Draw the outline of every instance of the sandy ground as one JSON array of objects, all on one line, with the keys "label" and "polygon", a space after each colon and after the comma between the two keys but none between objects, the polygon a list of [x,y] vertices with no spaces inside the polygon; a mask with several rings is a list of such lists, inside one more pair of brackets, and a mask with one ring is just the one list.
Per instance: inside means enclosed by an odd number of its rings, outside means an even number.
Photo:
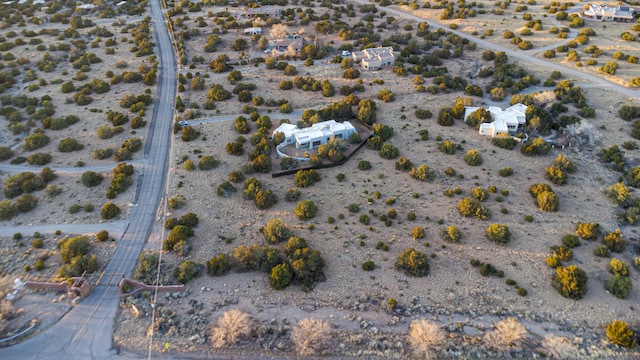
[{"label": "sandy ground", "polygon": [[[424,317],[438,321],[464,349],[482,350],[477,338],[500,318],[509,315],[520,317],[533,335],[525,354],[531,355],[536,342],[547,332],[568,336],[581,346],[582,357],[603,358],[618,350],[603,341],[604,325],[617,318],[637,325],[640,298],[636,290],[627,300],[618,300],[604,290],[608,262],[591,254],[599,242],[587,242],[575,249],[573,261],[589,274],[588,294],[578,302],[560,297],[549,283],[553,272],[544,262],[551,245],[560,245],[561,236],[574,231],[576,222],[599,222],[604,231],[616,230],[615,208],[603,193],[620,176],[597,162],[599,149],[630,140],[629,124],[616,117],[618,107],[631,102],[605,90],[585,87],[586,96],[599,115],[582,123],[591,135],[589,143],[556,150],[544,157],[524,158],[518,152],[499,149],[458,120],[453,127],[440,127],[434,119],[416,120],[414,106],[437,113],[441,107],[453,105],[459,93],[436,96],[416,93],[410,77],[402,78],[387,70],[361,73],[365,91],[360,98],[374,97],[383,87],[393,91],[397,100],[389,104],[377,100],[379,122],[392,126],[396,132],[389,141],[416,165],[426,164],[436,171],[436,179],[422,183],[395,169],[394,161],[385,160],[365,147],[342,167],[321,170],[322,181],[302,191],[301,200],[312,199],[320,209],[315,218],[302,223],[293,214],[294,203],[283,201],[286,190],[294,186],[293,176],[273,179],[268,175],[253,175],[279,196],[279,204],[263,212],[237,193],[228,199],[215,196],[215,188],[248,159],[226,155],[224,145],[238,137],[232,122],[205,122],[195,126],[203,135],[191,143],[176,141],[169,181],[170,195],[182,194],[187,200],[186,207],[165,216],[178,217],[187,212],[197,213],[201,221],[192,242],[194,249],[188,258],[203,264],[217,253],[230,253],[236,246],[265,243],[259,231],[272,217],[280,217],[325,258],[327,279],[307,294],[294,285],[282,291],[271,290],[265,273],[234,273],[216,279],[205,275],[189,283],[187,294],[159,295],[158,306],[177,311],[173,328],[150,339],[146,336],[150,318],[148,298],[127,299],[117,320],[116,346],[135,351],[144,351],[149,343],[159,351],[168,340],[173,348],[207,353],[210,328],[223,311],[237,307],[251,314],[258,337],[242,342],[241,351],[291,357],[291,345],[284,335],[298,319],[311,316],[328,320],[337,334],[333,357],[358,356],[407,357],[404,334],[411,320]],[[61,174],[55,183],[66,188],[51,206],[39,206],[35,212],[15,218],[13,224],[49,221],[75,222],[98,221],[98,212],[71,216],[64,211],[73,203],[103,203],[108,179],[99,188],[88,189],[78,186],[79,174]],[[342,97],[325,98],[319,93],[279,90],[281,79],[293,79],[276,70],[238,65],[245,82],[258,85],[253,94],[275,99],[287,98],[295,109],[319,108]],[[560,152],[577,164],[578,170],[564,187],[553,186],[560,198],[560,212],[550,213],[538,211],[528,193],[529,185],[544,181],[544,170]],[[49,131],[52,141],[46,150],[55,154],[52,166],[72,167],[78,159],[94,165],[89,149],[116,146],[129,136],[128,131],[109,141],[97,140],[93,129],[105,121],[104,116],[86,111],[86,149],[78,155],[64,155],[53,149],[64,135]],[[501,203],[493,193],[486,205],[494,215],[490,221],[461,218],[455,204],[477,186],[487,188],[492,185],[510,191]],[[430,256],[431,271],[426,278],[409,278],[392,268],[397,254],[410,245]],[[316,63],[312,68],[292,60],[301,75],[330,80],[336,88],[354,82],[343,79],[340,66]],[[471,259],[489,262],[529,291],[526,297],[519,296],[502,279],[481,277],[469,263]],[[493,28],[495,41],[501,42],[502,27],[514,29],[511,19],[502,23],[488,15],[465,21],[465,31]],[[484,237],[485,228],[492,222],[508,224],[514,236],[508,247],[496,246]],[[183,155],[195,161],[202,155],[213,155],[222,162],[216,170],[187,172],[182,167]],[[479,67],[481,48],[446,64],[452,76],[466,74],[470,66]],[[207,74],[206,87],[218,83],[231,90],[227,75],[210,73],[205,65],[198,65],[189,72]],[[464,234],[459,244],[443,243],[438,232],[449,225],[457,225]],[[460,143],[464,150],[450,156],[439,153],[437,136]],[[469,167],[462,159],[467,150],[480,148],[485,162],[480,167]],[[243,104],[233,99],[216,104],[220,115],[240,114]],[[147,246],[157,251],[166,235],[160,221]],[[385,213],[393,207],[399,215],[390,228],[372,215]],[[170,269],[183,260],[170,252],[162,255],[170,274],[162,275],[171,283]],[[203,101],[207,91],[190,91],[188,85],[184,103]],[[211,59],[218,55],[200,52],[203,43],[188,43],[189,56],[201,55]],[[411,240],[410,230],[415,226],[424,226],[427,236],[422,242]],[[142,89],[113,87],[109,94],[138,93]],[[135,318],[127,309],[132,303],[143,309],[143,319]],[[464,193],[449,199],[442,191],[459,186]],[[369,274],[360,268],[365,260],[373,260],[377,268]],[[514,175],[505,179],[496,173],[505,166],[514,168]],[[553,41],[540,34],[532,37],[537,47]],[[106,98],[89,106],[107,110],[112,99]],[[122,206],[133,197],[133,187],[117,199]],[[450,178],[443,173],[449,165],[465,178]],[[358,223],[358,216],[367,213],[373,219],[369,227]],[[398,300],[399,310],[391,313],[385,304],[391,298]],[[622,229],[631,242],[638,237],[636,228]],[[417,142],[419,130],[429,129],[430,140]],[[357,170],[360,159],[372,162],[370,171]],[[345,206],[356,202],[361,212],[350,215]],[[544,69],[528,69],[544,80],[550,74]],[[229,33],[220,49],[230,46],[237,35]],[[630,163],[637,163],[638,151],[625,152]],[[630,265],[632,252],[614,255]],[[389,245],[389,252],[374,248],[379,240]],[[60,111],[75,112],[59,97]],[[95,72],[102,75],[111,63],[101,63]],[[414,222],[405,219],[411,210],[418,216]],[[379,200],[368,201],[376,190],[382,194]],[[201,110],[204,119],[219,113]],[[239,58],[238,52],[227,52],[233,62]],[[638,271],[631,271],[632,282],[638,283]],[[437,17],[441,10],[430,10],[426,16]],[[534,215],[534,223],[524,221],[524,215]],[[347,176],[342,183],[335,179],[340,172]],[[396,198],[395,205],[385,205],[387,198]],[[373,79],[384,79],[384,85],[372,84]],[[327,223],[327,217],[337,218],[335,225]],[[234,238],[229,245],[219,237]],[[127,43],[117,53],[127,53]],[[52,98],[58,89],[49,86]],[[268,108],[260,107],[262,113],[268,115]],[[72,128],[81,134],[80,124]],[[15,272],[25,264],[16,263]]]}]

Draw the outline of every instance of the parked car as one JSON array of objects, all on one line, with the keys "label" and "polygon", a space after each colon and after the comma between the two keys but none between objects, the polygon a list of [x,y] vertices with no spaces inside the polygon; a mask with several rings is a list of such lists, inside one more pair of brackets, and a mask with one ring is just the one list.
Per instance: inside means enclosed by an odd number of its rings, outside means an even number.
[{"label": "parked car", "polygon": [[346,57],[350,56],[351,55],[350,51],[346,50],[343,50],[341,54],[341,56]]},{"label": "parked car", "polygon": [[189,125],[187,121],[179,121],[178,124],[182,127],[188,126]]}]

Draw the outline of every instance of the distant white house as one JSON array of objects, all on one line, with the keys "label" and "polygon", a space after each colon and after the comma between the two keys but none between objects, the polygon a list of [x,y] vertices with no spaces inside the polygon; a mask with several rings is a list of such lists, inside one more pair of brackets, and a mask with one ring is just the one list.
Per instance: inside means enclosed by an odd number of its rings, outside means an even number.
[{"label": "distant white house", "polygon": [[637,10],[633,9],[626,5],[614,6],[609,6],[601,4],[590,3],[585,5],[581,14],[583,18],[592,20],[603,21],[632,22],[638,14]]},{"label": "distant white house", "polygon": [[250,28],[244,29],[243,32],[246,35],[252,35],[250,36],[257,35],[262,35],[263,31],[264,30],[260,27],[252,27]]},{"label": "distant white house", "polygon": [[[526,117],[525,113],[528,106],[520,103],[517,103],[503,110],[501,108],[492,106],[488,107],[487,110],[490,114],[493,121],[491,122],[480,124],[479,134],[494,137],[498,136],[500,134],[515,135],[519,129],[526,123]],[[479,107],[465,107],[465,113],[464,117],[465,123],[471,113],[479,109]]]},{"label": "distant white house", "polygon": [[354,62],[356,63],[360,62],[362,68],[369,70],[377,70],[384,66],[392,65],[395,61],[396,58],[392,47],[381,47],[377,48],[368,48],[361,51],[355,51],[351,54]]},{"label": "distant white house", "polygon": [[281,144],[283,147],[294,143],[297,149],[314,149],[328,142],[331,137],[338,139],[346,139],[357,131],[350,122],[336,122],[334,119],[314,124],[310,127],[300,129],[296,125],[284,123],[274,130],[273,134],[280,132],[284,134],[285,139]]}]

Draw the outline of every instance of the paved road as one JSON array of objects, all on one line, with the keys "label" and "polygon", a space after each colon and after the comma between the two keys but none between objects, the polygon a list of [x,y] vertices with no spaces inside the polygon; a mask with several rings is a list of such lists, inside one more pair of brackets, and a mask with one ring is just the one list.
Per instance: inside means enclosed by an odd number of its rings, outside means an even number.
[{"label": "paved road", "polygon": [[[163,197],[165,180],[167,173],[173,116],[173,105],[176,89],[176,63],[172,45],[167,31],[159,1],[149,1],[160,63],[158,91],[153,111],[153,118],[149,130],[150,135],[145,148],[145,156],[148,156],[148,164],[137,170],[142,172],[138,180],[139,187],[136,203],[132,206],[128,223],[124,228],[124,233],[112,258],[106,269],[106,273],[117,273],[129,276],[134,270],[137,258],[150,233],[160,201]],[[115,312],[119,302],[119,295],[116,285],[119,278],[105,278],[89,297],[80,303],[61,320],[45,332],[20,344],[0,350],[0,359],[107,359],[117,357],[112,340]]]}]

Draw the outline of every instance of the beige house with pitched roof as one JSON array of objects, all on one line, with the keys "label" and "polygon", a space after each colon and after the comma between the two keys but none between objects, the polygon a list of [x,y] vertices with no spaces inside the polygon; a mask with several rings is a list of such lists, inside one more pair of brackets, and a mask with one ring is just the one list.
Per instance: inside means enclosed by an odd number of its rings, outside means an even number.
[{"label": "beige house with pitched roof", "polygon": [[269,48],[272,49],[279,54],[284,54],[290,47],[294,50],[299,53],[302,49],[304,45],[304,40],[302,35],[290,35],[282,39],[278,39],[269,44]]}]

